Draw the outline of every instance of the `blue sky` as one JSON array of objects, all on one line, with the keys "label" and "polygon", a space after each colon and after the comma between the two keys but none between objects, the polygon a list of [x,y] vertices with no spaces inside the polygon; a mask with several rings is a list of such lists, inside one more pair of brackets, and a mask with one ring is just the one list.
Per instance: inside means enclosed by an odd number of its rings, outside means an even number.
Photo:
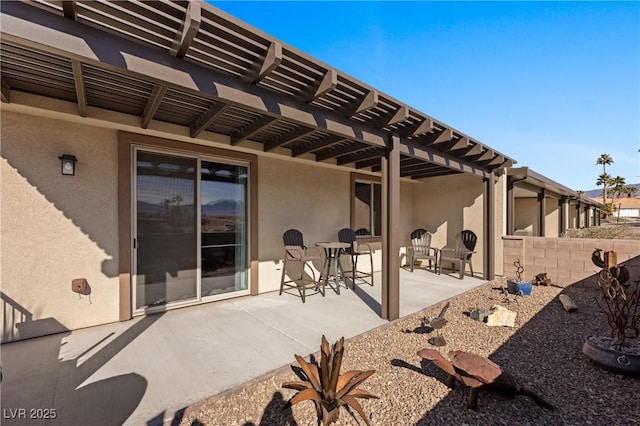
[{"label": "blue sky", "polygon": [[615,161],[607,170],[614,176],[622,176],[630,183],[640,183],[640,2],[244,2],[214,2],[213,5],[430,116],[517,160],[517,166],[526,166],[575,190],[596,189],[595,181],[602,168],[594,163],[601,153],[608,153]]}]

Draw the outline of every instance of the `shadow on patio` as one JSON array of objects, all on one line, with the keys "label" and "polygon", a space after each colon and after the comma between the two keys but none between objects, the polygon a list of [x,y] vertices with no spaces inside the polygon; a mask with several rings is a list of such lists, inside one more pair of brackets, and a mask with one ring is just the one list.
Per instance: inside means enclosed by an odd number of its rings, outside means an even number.
[{"label": "shadow on patio", "polygon": [[[342,289],[340,296],[328,288],[325,296],[311,294],[304,305],[297,296],[274,292],[185,308],[123,322],[110,324],[2,345],[2,360],[5,376],[2,385],[2,408],[56,408],[57,424],[157,424],[180,420],[185,406],[237,386],[290,363],[294,353],[306,355],[317,351],[317,343],[323,334],[330,340],[354,337],[388,322],[380,318],[381,278],[378,272],[374,278],[376,286],[358,285],[355,291]],[[401,269],[401,317],[416,312],[482,284],[483,280],[467,277],[463,280],[422,270],[412,273]]]}]

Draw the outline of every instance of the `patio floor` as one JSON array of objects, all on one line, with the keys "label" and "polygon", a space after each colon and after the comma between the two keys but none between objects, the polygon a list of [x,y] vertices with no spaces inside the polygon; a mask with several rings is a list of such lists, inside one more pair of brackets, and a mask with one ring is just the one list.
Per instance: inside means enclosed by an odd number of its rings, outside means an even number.
[{"label": "patio floor", "polygon": [[[318,294],[308,296],[305,305],[293,293],[280,296],[274,292],[179,309],[126,321],[2,345],[0,353],[4,376],[0,389],[2,400],[2,424],[135,425],[170,423],[188,405],[237,386],[273,370],[294,362],[294,354],[307,355],[317,351],[322,333],[331,341],[353,337],[387,323],[380,318],[381,278],[377,272],[374,287],[364,284],[358,285],[354,291],[341,288],[340,296],[328,288],[325,298]],[[400,316],[404,317],[483,284],[484,280],[469,277],[459,280],[456,275],[437,275],[419,268],[413,273],[400,269]],[[48,409],[55,409],[55,419],[35,421],[31,415],[53,415]]]}]

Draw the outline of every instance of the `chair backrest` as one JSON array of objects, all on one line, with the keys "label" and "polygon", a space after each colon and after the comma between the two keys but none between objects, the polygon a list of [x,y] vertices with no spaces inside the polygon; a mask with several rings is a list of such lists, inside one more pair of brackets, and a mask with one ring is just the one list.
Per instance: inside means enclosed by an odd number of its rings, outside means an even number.
[{"label": "chair backrest", "polygon": [[283,235],[283,241],[285,246],[299,246],[305,248],[303,241],[303,235],[299,230],[295,229],[290,229],[285,231]]},{"label": "chair backrest", "polygon": [[338,238],[339,242],[347,243],[351,244],[349,248],[345,249],[345,252],[350,254],[354,252],[354,244],[353,244],[356,239],[356,232],[349,228],[342,228],[338,233]]},{"label": "chair backrest", "polygon": [[475,250],[475,248],[477,240],[477,236],[473,231],[469,230],[463,230],[461,233],[461,238],[463,243],[468,250],[473,251]]},{"label": "chair backrest", "polygon": [[472,253],[468,253],[474,251],[477,241],[477,237],[475,233],[469,230],[464,230],[459,234],[457,235],[456,242],[456,249],[455,247],[456,256],[461,258],[466,256],[467,259],[471,259]]},{"label": "chair backrest", "polygon": [[420,228],[415,230],[411,233],[411,243],[415,253],[428,253],[431,245],[432,234],[424,229]]}]

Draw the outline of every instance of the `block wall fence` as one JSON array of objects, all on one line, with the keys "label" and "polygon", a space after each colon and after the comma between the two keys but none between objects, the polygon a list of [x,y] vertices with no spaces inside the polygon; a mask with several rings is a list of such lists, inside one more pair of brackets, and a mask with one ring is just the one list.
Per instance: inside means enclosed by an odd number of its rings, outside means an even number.
[{"label": "block wall fence", "polygon": [[585,239],[558,238],[519,236],[503,236],[504,254],[503,258],[504,276],[508,278],[515,278],[515,272],[514,261],[519,259],[525,270],[523,279],[531,280],[539,273],[546,272],[553,283],[564,286],[572,284],[592,276],[598,272],[598,268],[591,261],[593,251],[597,248],[605,251],[616,250],[618,263],[623,263],[636,258],[640,258],[640,240]]}]

